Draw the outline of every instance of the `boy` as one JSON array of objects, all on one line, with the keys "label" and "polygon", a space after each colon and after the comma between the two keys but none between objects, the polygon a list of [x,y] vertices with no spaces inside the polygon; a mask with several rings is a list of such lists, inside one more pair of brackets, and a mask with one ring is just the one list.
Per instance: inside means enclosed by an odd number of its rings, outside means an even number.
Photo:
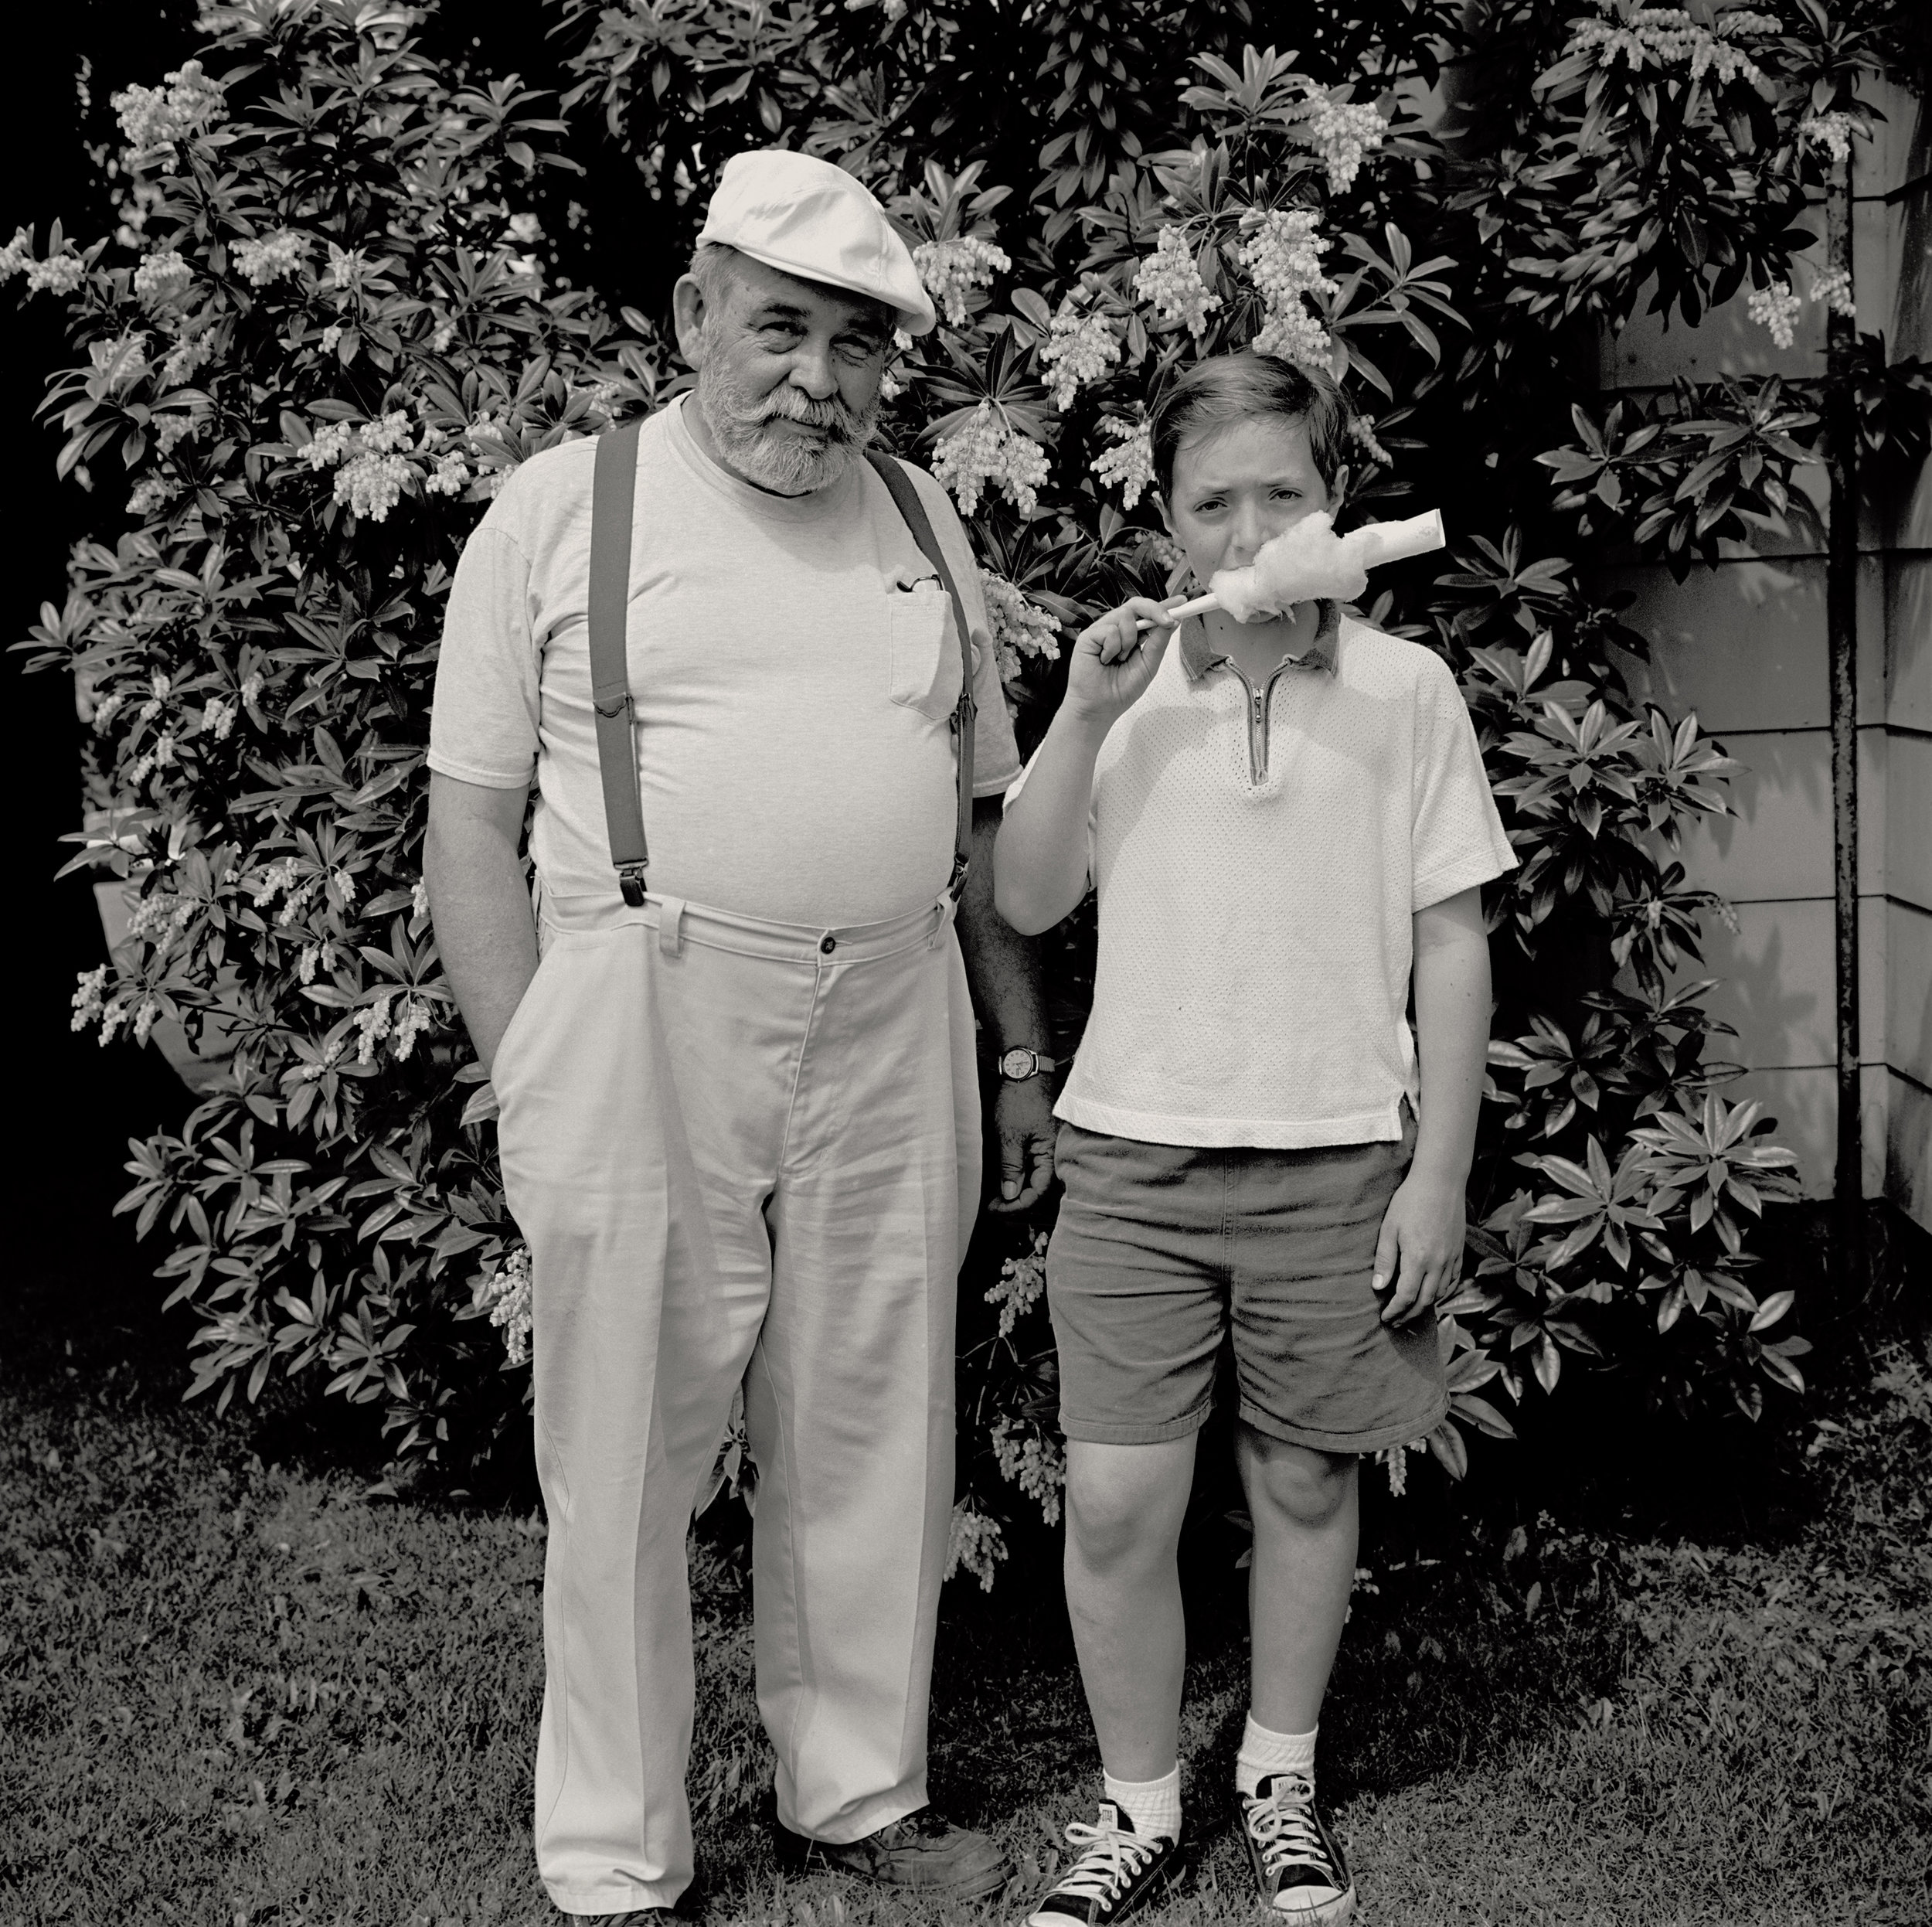
[{"label": "boy", "polygon": [[[1315,1799],[1315,1731],[1355,1569],[1359,1456],[1426,1434],[1448,1409],[1432,1308],[1456,1280],[1491,1003],[1480,885],[1513,866],[1460,692],[1438,657],[1314,603],[1244,626],[1217,610],[1175,629],[1162,605],[1137,598],[1098,620],[1078,638],[1063,706],[1008,799],[995,858],[997,907],[1022,932],[1051,928],[1095,885],[1100,945],[1091,1019],[1056,1112],[1065,1197],[1047,1258],[1068,1455],[1066,1580],[1070,1616],[1104,1770],[1098,1823],[1068,1828],[1079,1857],[1030,1917],[1031,1927],[1118,1921],[1172,1877],[1182,1834],[1177,1734],[1185,1645],[1175,1553],[1219,1347],[1230,1330],[1240,1399],[1236,1453],[1253,1520],[1251,1704],[1236,1770],[1243,1832],[1262,1900],[1294,1922],[1342,1922],[1355,1901],[1350,1873]],[[1155,408],[1151,437],[1163,516],[1202,584],[1330,499],[1346,443],[1347,404],[1327,378],[1249,351],[1196,363]],[[1415,1036],[1404,1013],[1413,962]]]}]

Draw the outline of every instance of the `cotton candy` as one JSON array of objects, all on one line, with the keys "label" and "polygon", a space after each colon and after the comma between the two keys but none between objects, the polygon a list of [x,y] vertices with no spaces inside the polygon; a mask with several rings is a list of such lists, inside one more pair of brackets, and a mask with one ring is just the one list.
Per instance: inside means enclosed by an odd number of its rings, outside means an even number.
[{"label": "cotton candy", "polygon": [[1244,624],[1270,618],[1298,603],[1321,598],[1353,602],[1364,592],[1368,568],[1444,546],[1440,514],[1434,510],[1400,523],[1369,525],[1339,538],[1333,533],[1331,515],[1319,510],[1263,545],[1250,565],[1215,573],[1209,586],[1213,601],[1236,621]]}]

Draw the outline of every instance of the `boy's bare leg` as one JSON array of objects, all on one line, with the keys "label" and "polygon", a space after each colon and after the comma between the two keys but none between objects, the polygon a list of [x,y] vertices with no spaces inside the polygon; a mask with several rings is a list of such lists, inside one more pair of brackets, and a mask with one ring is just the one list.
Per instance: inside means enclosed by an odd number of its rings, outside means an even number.
[{"label": "boy's bare leg", "polygon": [[1253,1717],[1259,1724],[1277,1734],[1305,1734],[1315,1728],[1342,1632],[1353,1581],[1359,1527],[1357,1457],[1333,1455],[1271,1438],[1243,1422],[1237,1427],[1237,1458],[1255,1530],[1250,1588]]},{"label": "boy's bare leg", "polygon": [[1068,1441],[1065,1589],[1083,1680],[1106,1772],[1117,1780],[1141,1782],[1162,1779],[1177,1764],[1179,1718],[1185,1655],[1185,1636],[1177,1562],[1178,1539],[1192,1485],[1196,1439],[1189,1436],[1152,1445],[1107,1445]]}]

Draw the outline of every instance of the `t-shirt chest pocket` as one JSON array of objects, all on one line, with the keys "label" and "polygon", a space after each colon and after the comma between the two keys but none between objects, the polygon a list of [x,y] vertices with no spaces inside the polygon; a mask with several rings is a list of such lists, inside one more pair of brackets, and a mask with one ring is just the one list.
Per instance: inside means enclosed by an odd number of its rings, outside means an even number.
[{"label": "t-shirt chest pocket", "polygon": [[911,707],[936,722],[950,717],[957,703],[962,687],[962,668],[951,598],[937,580],[928,578],[888,591],[889,696],[893,703]]}]

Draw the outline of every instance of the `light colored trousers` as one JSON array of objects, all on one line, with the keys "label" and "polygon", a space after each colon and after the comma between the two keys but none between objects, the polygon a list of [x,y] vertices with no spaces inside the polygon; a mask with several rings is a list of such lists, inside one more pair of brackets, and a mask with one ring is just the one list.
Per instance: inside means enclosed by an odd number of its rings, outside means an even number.
[{"label": "light colored trousers", "polygon": [[980,1146],[972,1016],[949,903],[855,930],[768,924],[656,897],[628,910],[614,887],[606,899],[542,899],[540,965],[492,1066],[505,1194],[532,1253],[535,1446],[549,1524],[544,1592],[546,1684],[536,1770],[535,1842],[542,1880],[560,1909],[590,1914],[674,1903],[693,1870],[686,1773],[694,1700],[685,1532],[741,1380],[758,1485],[753,1557],[757,1697],[776,1756],[778,1817],[798,1833],[833,1843],[855,1840],[925,1804],[927,1714],[934,1633],[953,1500],[954,1283],[978,1201]]}]

